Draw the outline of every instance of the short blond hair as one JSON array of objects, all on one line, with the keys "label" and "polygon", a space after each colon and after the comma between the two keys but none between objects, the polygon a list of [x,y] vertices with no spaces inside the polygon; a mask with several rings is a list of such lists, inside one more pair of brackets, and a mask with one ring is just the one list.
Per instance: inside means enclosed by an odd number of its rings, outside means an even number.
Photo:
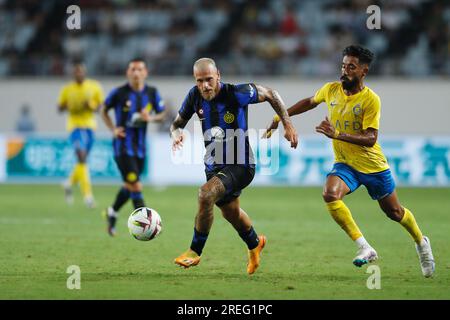
[{"label": "short blond hair", "polygon": [[212,65],[216,70],[217,68],[215,61],[213,59],[205,57],[204,57],[195,61],[193,68],[200,68],[207,65]]}]

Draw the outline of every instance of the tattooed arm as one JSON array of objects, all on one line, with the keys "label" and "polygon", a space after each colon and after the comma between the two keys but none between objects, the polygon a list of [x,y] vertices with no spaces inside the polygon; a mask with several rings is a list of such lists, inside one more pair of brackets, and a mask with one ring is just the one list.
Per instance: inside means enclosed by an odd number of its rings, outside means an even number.
[{"label": "tattooed arm", "polygon": [[[287,110],[288,113],[291,117],[295,115],[300,114],[313,109],[314,108],[318,105],[318,103],[314,101],[314,97],[308,97],[310,98],[306,98],[299,101],[289,108]],[[274,118],[271,123],[267,128],[265,134],[264,132],[263,138],[270,138],[272,131],[276,130],[278,127],[280,121],[279,117],[274,117]]]},{"label": "tattooed arm", "polygon": [[284,137],[291,142],[291,147],[296,149],[298,142],[298,138],[297,133],[295,129],[292,124],[284,103],[281,97],[277,91],[273,89],[265,87],[261,85],[255,85],[258,91],[258,101],[261,102],[268,101],[272,107],[279,117],[284,127],[285,131]]},{"label": "tattooed arm", "polygon": [[186,125],[189,121],[184,119],[178,114],[177,116],[171,125],[170,130],[170,135],[172,139],[172,147],[173,151],[177,150],[182,148],[184,140],[184,135],[182,130]]}]

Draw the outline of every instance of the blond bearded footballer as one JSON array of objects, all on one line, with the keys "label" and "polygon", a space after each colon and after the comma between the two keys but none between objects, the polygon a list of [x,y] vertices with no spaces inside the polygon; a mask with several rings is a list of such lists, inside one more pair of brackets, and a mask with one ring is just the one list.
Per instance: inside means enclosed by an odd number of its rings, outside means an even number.
[{"label": "blond bearded footballer", "polygon": [[[328,106],[329,116],[316,127],[316,131],[332,139],[335,158],[335,163],[327,178],[323,191],[323,198],[332,217],[358,246],[357,256],[353,260],[353,264],[359,267],[377,259],[377,253],[364,237],[353,219],[350,211],[342,200],[344,196],[356,190],[361,184],[365,185],[372,199],[377,200],[381,208],[389,218],[401,224],[409,233],[415,241],[423,275],[428,278],[433,274],[435,266],[429,239],[422,234],[411,211],[401,205],[395,190],[395,184],[386,159],[377,141],[380,115],[380,98],[369,88],[364,85],[363,81],[368,72],[370,64],[373,59],[373,53],[362,47],[352,45],[344,49],[340,82],[333,82],[327,83],[312,97],[301,100],[288,109],[289,116],[293,116],[311,110],[324,101]],[[266,135],[270,136],[271,131],[278,127],[278,119],[275,115],[274,120],[267,130]]]},{"label": "blond bearded footballer", "polygon": [[208,58],[203,58],[196,61],[193,69],[196,85],[192,88],[184,101],[177,117],[170,128],[174,151],[183,146],[184,138],[182,131],[195,112],[201,121],[206,151],[205,160],[205,170],[207,181],[199,190],[198,201],[199,207],[195,220],[194,233],[190,249],[175,259],[175,263],[186,268],[196,265],[200,262],[200,258],[213,222],[213,209],[215,204],[220,208],[225,219],[233,226],[247,246],[248,250],[247,274],[253,274],[259,266],[260,260],[260,254],[266,243],[266,237],[257,234],[247,213],[240,208],[239,198],[241,191],[252,182],[255,172],[255,165],[247,134],[248,126],[248,104],[253,104],[268,101],[281,119],[285,129],[285,137],[294,149],[297,145],[297,134],[291,123],[283,102],[276,91],[257,84],[229,84],[220,82],[220,74],[213,60]]}]

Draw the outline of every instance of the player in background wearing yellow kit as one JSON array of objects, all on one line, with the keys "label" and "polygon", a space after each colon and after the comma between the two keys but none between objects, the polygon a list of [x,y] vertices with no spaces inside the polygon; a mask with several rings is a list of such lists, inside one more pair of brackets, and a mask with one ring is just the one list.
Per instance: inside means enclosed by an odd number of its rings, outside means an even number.
[{"label": "player in background wearing yellow kit", "polygon": [[[326,83],[314,96],[299,101],[287,110],[290,116],[297,115],[312,109],[324,101],[328,106],[329,116],[316,127],[316,131],[332,139],[335,158],[335,164],[327,177],[323,192],[323,198],[332,217],[358,246],[357,256],[353,260],[353,264],[359,267],[378,258],[377,253],[364,237],[353,219],[349,209],[342,200],[344,196],[356,190],[361,184],[365,185],[372,199],[377,200],[381,208],[389,218],[401,224],[414,239],[421,266],[422,272],[425,277],[433,276],[435,265],[429,239],[422,234],[411,211],[401,205],[395,190],[395,184],[386,159],[377,141],[380,116],[380,97],[363,83],[373,59],[373,53],[362,47],[353,45],[344,49],[340,81]],[[279,118],[275,116],[265,135],[269,138],[272,131],[278,127]]]},{"label": "player in background wearing yellow kit", "polygon": [[88,166],[87,161],[87,157],[91,149],[94,142],[94,132],[96,125],[95,113],[104,100],[103,90],[97,81],[86,78],[86,67],[80,62],[75,62],[73,66],[73,81],[63,87],[60,93],[58,101],[58,110],[61,112],[68,112],[67,124],[66,127],[70,134],[70,140],[75,150],[77,162],[71,173],[69,178],[63,184],[66,200],[69,204],[73,204],[73,198],[72,185],[79,183],[84,199],[84,201],[88,208],[95,208],[95,203],[92,191]]}]

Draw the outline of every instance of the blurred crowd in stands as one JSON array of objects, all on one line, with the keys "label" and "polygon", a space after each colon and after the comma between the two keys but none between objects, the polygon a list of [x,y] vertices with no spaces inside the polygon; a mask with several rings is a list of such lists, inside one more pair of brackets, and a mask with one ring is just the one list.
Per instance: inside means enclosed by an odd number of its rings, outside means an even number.
[{"label": "blurred crowd in stands", "polygon": [[[91,75],[122,75],[127,60],[138,55],[145,58],[153,75],[191,75],[193,60],[203,56],[214,57],[225,75],[272,75],[316,77],[334,75],[339,68],[342,48],[353,43],[363,44],[376,53],[376,59],[371,72],[376,75],[415,76],[443,75],[450,76],[450,1],[446,0],[256,0],[83,0],[77,1],[55,0],[0,0],[0,76],[57,76],[65,74],[73,59],[83,59]],[[67,7],[76,3],[81,9],[81,30],[70,30],[66,27]],[[374,4],[381,8],[381,30],[370,30],[366,27],[367,7]]]}]

